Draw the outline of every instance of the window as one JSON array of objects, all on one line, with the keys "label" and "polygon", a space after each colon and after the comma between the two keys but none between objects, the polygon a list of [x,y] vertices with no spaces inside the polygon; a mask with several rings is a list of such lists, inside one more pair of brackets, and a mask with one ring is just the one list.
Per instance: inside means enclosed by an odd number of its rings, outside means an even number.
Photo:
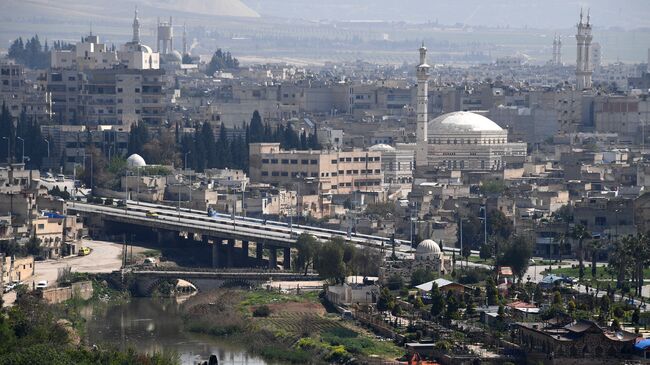
[{"label": "window", "polygon": [[135,93],[140,93],[140,88],[135,88]]},{"label": "window", "polygon": [[309,175],[312,177],[318,177],[318,173],[314,172],[313,172]]},{"label": "window", "polygon": [[298,162],[298,160],[297,159],[293,159],[289,162],[291,162],[291,164],[297,164]]},{"label": "window", "polygon": [[38,228],[39,230],[43,230],[44,228],[44,224],[38,224]]},{"label": "window", "polygon": [[269,159],[262,159],[262,163],[264,164],[268,164],[269,163]]},{"label": "window", "polygon": [[276,177],[279,176],[279,172],[275,171],[273,171],[272,174],[272,176]]},{"label": "window", "polygon": [[331,176],[334,177],[338,176],[337,172],[333,172],[332,171]]},{"label": "window", "polygon": [[117,92],[120,93],[124,92],[123,91],[123,88],[117,88]]},{"label": "window", "polygon": [[301,164],[305,165],[309,163],[309,160],[305,159],[302,159],[301,162]]},{"label": "window", "polygon": [[278,159],[272,159],[270,160],[271,164],[276,164],[278,163]]},{"label": "window", "polygon": [[289,162],[289,160],[287,159],[282,159],[281,162],[281,164],[288,164]]},{"label": "window", "polygon": [[380,174],[381,170],[379,169],[375,169],[375,174]]},{"label": "window", "polygon": [[268,176],[268,171],[262,171],[261,174],[261,176]]},{"label": "window", "polygon": [[355,162],[359,162],[359,157],[354,157],[353,160]]},{"label": "window", "polygon": [[338,162],[336,161],[338,160],[335,159],[331,160],[332,165],[333,164],[336,164]]},{"label": "window", "polygon": [[316,159],[312,159],[311,161],[310,159],[310,163],[311,165],[315,165],[317,164],[317,160]]},{"label": "window", "polygon": [[339,170],[338,173],[340,175],[344,175],[344,170]]},{"label": "window", "polygon": [[288,176],[288,172],[284,171],[282,173],[281,171],[281,176],[286,177]]}]

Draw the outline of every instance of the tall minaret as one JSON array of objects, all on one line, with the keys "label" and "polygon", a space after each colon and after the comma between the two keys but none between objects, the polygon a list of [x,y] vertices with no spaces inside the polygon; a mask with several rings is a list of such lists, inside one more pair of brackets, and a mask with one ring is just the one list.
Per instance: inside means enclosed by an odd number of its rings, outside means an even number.
[{"label": "tall minaret", "polygon": [[426,62],[426,54],[427,50],[423,43],[419,50],[420,58],[420,62],[416,69],[417,79],[417,105],[416,109],[417,115],[416,142],[416,166],[426,166],[428,161],[427,157],[428,151],[428,132],[427,128],[428,120],[428,83],[430,66]]},{"label": "tall minaret", "polygon": [[182,41],[182,51],[183,56],[187,54],[188,53],[187,44],[187,38],[186,25],[184,22],[183,26]]},{"label": "tall minaret", "polygon": [[562,65],[562,55],[561,50],[562,46],[561,35],[558,36],[557,45],[557,65]]},{"label": "tall minaret", "polygon": [[580,21],[577,26],[577,32],[576,36],[577,44],[577,54],[576,77],[576,89],[580,91],[588,89],[591,89],[592,81],[592,73],[589,56],[592,38],[591,31],[590,17],[588,12],[587,18],[587,22],[583,24],[583,14],[581,9],[580,17]]},{"label": "tall minaret", "polygon": [[133,28],[133,35],[132,42],[138,44],[140,43],[140,25],[138,15],[137,5],[136,4],[134,18],[132,26]]},{"label": "tall minaret", "polygon": [[553,44],[552,59],[551,64],[556,65],[557,63],[557,44],[558,46],[557,39],[557,35],[554,35]]}]

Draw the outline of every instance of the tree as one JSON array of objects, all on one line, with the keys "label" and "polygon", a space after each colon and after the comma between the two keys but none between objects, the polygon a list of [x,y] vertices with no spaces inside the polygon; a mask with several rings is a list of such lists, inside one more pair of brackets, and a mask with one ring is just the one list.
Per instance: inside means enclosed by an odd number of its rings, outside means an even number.
[{"label": "tree", "polygon": [[394,306],[394,299],[388,288],[384,287],[381,291],[378,300],[376,304],[377,306],[377,310],[382,312],[384,311],[391,310]]},{"label": "tree", "polygon": [[324,278],[339,283],[343,283],[345,278],[346,270],[343,260],[343,248],[339,241],[333,240],[329,240],[323,244],[315,257],[314,266],[315,270]]},{"label": "tree", "polygon": [[611,303],[610,299],[608,295],[605,295],[600,298],[600,307],[601,313],[605,315],[605,316],[609,313],[610,309]]},{"label": "tree", "polygon": [[392,274],[387,280],[387,287],[391,290],[400,290],[404,285],[404,281],[403,279],[400,275],[396,274]]},{"label": "tree", "polygon": [[239,62],[236,58],[232,57],[231,52],[224,52],[219,48],[213,55],[211,59],[206,68],[206,74],[209,76],[213,76],[215,72],[220,71],[226,69],[235,69],[239,67]]},{"label": "tree", "polygon": [[418,268],[412,272],[411,277],[410,283],[411,287],[415,287],[416,286],[430,281],[435,279],[436,275],[431,271],[427,270],[423,268]]},{"label": "tree", "polygon": [[638,307],[634,309],[631,320],[634,325],[638,325],[640,321],[640,311]]},{"label": "tree", "polygon": [[487,300],[488,301],[488,305],[496,305],[498,302],[498,291],[496,285],[494,281],[490,276],[486,281],[485,283]]},{"label": "tree", "polygon": [[437,317],[445,310],[446,306],[445,299],[444,295],[440,291],[438,286],[435,282],[432,284],[431,295],[431,309],[430,313],[435,317]]},{"label": "tree", "polygon": [[[15,150],[15,130],[14,126],[13,119],[8,108],[3,101],[2,107],[0,113],[0,142],[2,143],[0,146],[0,158],[4,161],[6,161],[13,156],[11,152]],[[8,149],[6,143],[10,144]]]},{"label": "tree", "polygon": [[579,271],[579,279],[582,280],[584,276],[584,249],[583,245],[585,240],[591,238],[591,234],[589,233],[584,225],[579,224],[573,228],[571,234],[574,239],[578,241],[578,249]]},{"label": "tree", "polygon": [[499,265],[508,266],[512,268],[513,272],[518,278],[520,282],[529,265],[530,259],[532,256],[532,246],[529,241],[522,237],[517,237],[509,243],[506,247],[499,259]]},{"label": "tree", "polygon": [[294,268],[298,271],[304,271],[304,275],[307,275],[309,266],[313,264],[315,256],[319,249],[318,246],[318,242],[315,237],[311,235],[306,233],[302,233],[296,241],[296,245],[297,251],[296,256],[294,260]]},{"label": "tree", "polygon": [[448,318],[452,318],[456,316],[458,312],[459,308],[459,305],[458,300],[455,295],[452,295],[447,298],[446,303],[447,301],[446,311],[446,315]]},{"label": "tree", "polygon": [[479,256],[481,259],[486,260],[490,258],[494,255],[494,248],[492,244],[491,243],[487,243],[480,246]]}]

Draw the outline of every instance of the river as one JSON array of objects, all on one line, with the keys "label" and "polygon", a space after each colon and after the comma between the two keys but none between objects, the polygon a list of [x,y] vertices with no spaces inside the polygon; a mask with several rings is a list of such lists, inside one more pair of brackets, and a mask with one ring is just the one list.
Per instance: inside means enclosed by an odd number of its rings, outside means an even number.
[{"label": "river", "polygon": [[178,305],[174,299],[148,298],[132,298],[128,303],[111,305],[107,304],[98,304],[82,308],[82,316],[87,320],[86,325],[85,338],[87,343],[102,346],[112,346],[123,350],[129,348],[148,353],[161,352],[165,349],[177,352],[183,365],[194,365],[198,359],[207,360],[211,354],[217,354],[220,364],[235,365],[264,365],[269,364],[261,358],[248,354],[244,348],[213,337],[186,332],[182,329],[182,320]]}]

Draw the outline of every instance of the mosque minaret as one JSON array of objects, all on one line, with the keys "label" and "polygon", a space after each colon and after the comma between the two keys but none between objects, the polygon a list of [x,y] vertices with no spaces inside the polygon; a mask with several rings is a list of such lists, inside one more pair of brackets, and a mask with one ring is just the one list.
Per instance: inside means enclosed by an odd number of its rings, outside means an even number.
[{"label": "mosque minaret", "polygon": [[416,109],[417,115],[416,140],[417,141],[416,158],[416,166],[426,166],[428,163],[427,159],[428,147],[428,89],[429,71],[430,67],[426,62],[426,54],[427,50],[423,43],[419,50],[420,58],[419,64],[416,69],[417,77],[417,105]]}]

